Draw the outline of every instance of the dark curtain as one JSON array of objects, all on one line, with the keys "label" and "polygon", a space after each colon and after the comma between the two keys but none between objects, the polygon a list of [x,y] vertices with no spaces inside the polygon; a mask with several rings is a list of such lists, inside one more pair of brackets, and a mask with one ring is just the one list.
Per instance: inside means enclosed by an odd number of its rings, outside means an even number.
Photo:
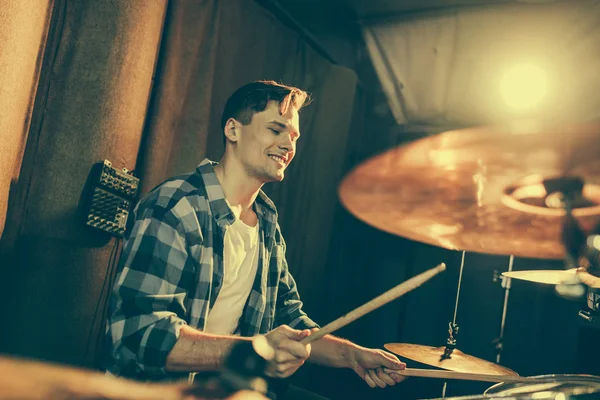
[{"label": "dark curtain", "polygon": [[19,172],[28,131],[39,75],[41,60],[44,53],[45,43],[53,1],[49,0],[39,0],[24,2],[17,0],[8,0],[3,2],[0,17],[0,107],[2,114],[0,122],[0,237],[2,237],[8,205],[8,196],[11,183],[19,180]]},{"label": "dark curtain", "polygon": [[78,209],[82,191],[92,165],[104,159],[110,159],[116,167],[133,169],[139,148],[166,6],[166,1],[125,1],[109,2],[56,0],[54,6],[40,78],[18,183],[11,187],[6,227],[1,244],[1,291],[3,299],[0,309],[5,318],[0,331],[0,351],[79,365],[93,365],[95,340],[100,334],[101,318],[107,290],[106,283],[114,240],[85,228]]}]

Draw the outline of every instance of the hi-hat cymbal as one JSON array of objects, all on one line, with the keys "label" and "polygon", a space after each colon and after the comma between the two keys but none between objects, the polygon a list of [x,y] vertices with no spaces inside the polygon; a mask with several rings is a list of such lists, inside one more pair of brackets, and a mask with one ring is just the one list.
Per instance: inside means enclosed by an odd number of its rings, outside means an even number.
[{"label": "hi-hat cymbal", "polygon": [[445,347],[434,347],[414,344],[402,343],[391,343],[383,345],[386,349],[402,357],[410,359],[428,365],[448,370],[467,373],[485,374],[496,375],[506,375],[519,376],[516,372],[494,363],[468,355],[455,348],[450,357],[452,358],[441,360],[441,357],[444,353]]},{"label": "hi-hat cymbal", "polygon": [[554,285],[573,283],[581,282],[590,287],[596,288],[600,288],[600,278],[594,276],[583,270],[573,268],[566,270],[528,270],[504,272],[502,275],[510,278],[538,283]]},{"label": "hi-hat cymbal", "polygon": [[560,195],[548,186],[547,179],[566,176],[578,177],[584,180],[583,195],[574,206],[573,213],[584,229],[590,229],[600,221],[600,122],[562,127],[540,124],[477,128],[452,131],[425,138],[390,150],[368,160],[353,170],[344,178],[339,191],[341,202],[356,217],[381,230],[417,241],[455,250],[536,258],[557,259],[565,258],[560,234],[563,211]]}]

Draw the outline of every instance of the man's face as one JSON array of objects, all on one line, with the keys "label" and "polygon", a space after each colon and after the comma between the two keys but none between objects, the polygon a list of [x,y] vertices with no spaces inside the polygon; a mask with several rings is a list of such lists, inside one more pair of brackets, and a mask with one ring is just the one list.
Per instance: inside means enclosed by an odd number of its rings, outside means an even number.
[{"label": "man's face", "polygon": [[236,122],[235,126],[237,131],[234,140],[236,144],[236,154],[249,176],[255,178],[264,183],[283,180],[285,170],[294,157],[296,149],[296,141],[300,137],[298,111],[291,107],[285,115],[280,115],[278,102],[270,101],[263,112],[255,113],[250,124],[246,125]]}]

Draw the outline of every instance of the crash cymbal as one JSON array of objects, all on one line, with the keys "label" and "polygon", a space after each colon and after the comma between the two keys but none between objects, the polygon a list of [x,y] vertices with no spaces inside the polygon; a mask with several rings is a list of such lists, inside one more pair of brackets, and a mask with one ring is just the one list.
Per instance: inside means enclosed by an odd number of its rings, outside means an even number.
[{"label": "crash cymbal", "polygon": [[417,241],[450,249],[492,254],[551,259],[561,259],[565,256],[560,236],[563,211],[560,195],[548,183],[546,179],[567,176],[580,178],[584,181],[583,196],[574,203],[573,213],[584,229],[590,229],[600,221],[600,122],[558,127],[543,123],[518,124],[451,131],[429,137],[392,149],[370,159],[357,167],[344,178],[339,190],[341,202],[357,218],[381,230]]},{"label": "crash cymbal", "polygon": [[505,272],[502,275],[510,278],[538,283],[554,285],[565,283],[575,283],[580,282],[590,287],[596,288],[600,288],[600,278],[592,275],[585,271],[575,268],[565,270],[529,270]]},{"label": "crash cymbal", "polygon": [[425,364],[453,371],[471,373],[497,375],[507,375],[518,376],[517,373],[507,368],[491,362],[468,355],[457,349],[452,352],[451,358],[442,360],[441,357],[444,353],[445,347],[434,347],[414,344],[400,343],[391,343],[383,345],[386,349],[402,357],[407,358]]}]

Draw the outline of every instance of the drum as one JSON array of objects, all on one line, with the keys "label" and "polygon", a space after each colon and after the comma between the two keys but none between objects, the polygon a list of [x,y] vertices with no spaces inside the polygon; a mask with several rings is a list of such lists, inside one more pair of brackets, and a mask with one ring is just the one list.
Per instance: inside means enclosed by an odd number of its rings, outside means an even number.
[{"label": "drum", "polygon": [[600,377],[589,375],[543,375],[530,377],[536,382],[526,383],[499,383],[492,386],[485,391],[484,394],[453,397],[437,398],[428,400],[583,400],[600,399]]},{"label": "drum", "polygon": [[553,400],[582,399],[596,399],[600,398],[600,377],[589,375],[573,375],[544,375],[531,377],[536,382],[528,383],[499,383],[492,386],[484,392],[484,398],[533,399]]}]

